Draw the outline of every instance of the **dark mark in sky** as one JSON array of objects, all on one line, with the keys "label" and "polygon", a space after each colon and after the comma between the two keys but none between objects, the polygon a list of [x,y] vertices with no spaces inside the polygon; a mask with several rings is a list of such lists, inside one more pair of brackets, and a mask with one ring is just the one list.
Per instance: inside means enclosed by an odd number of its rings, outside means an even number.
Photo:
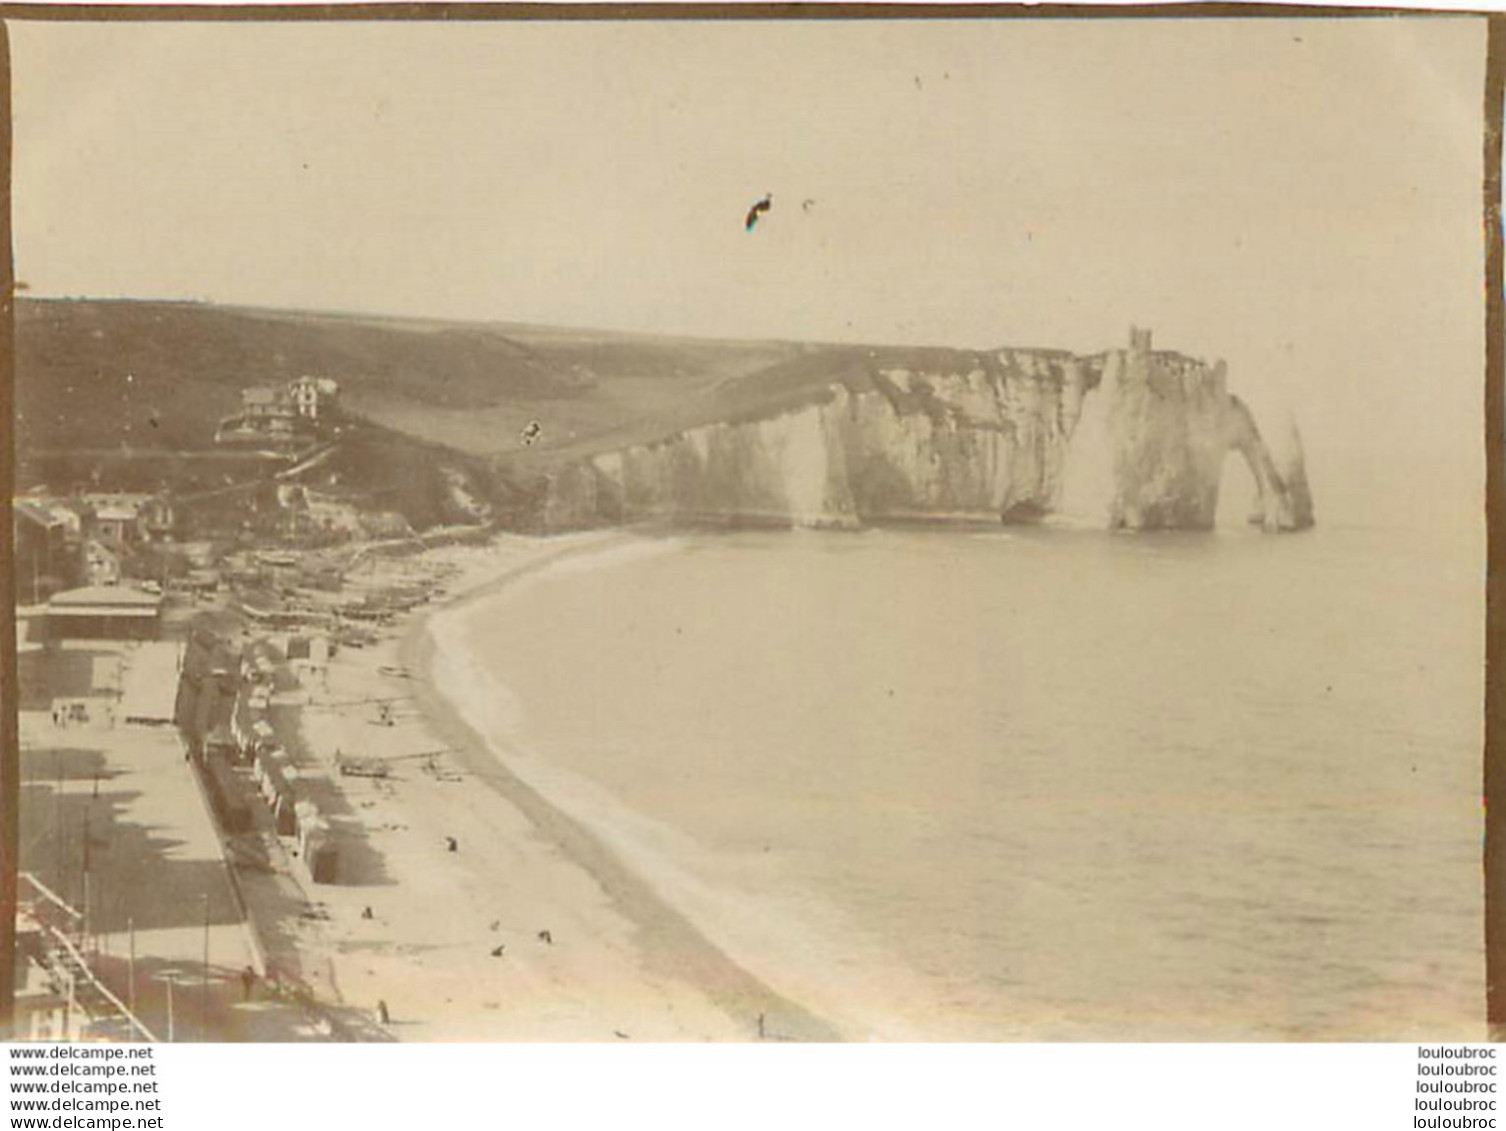
[{"label": "dark mark in sky", "polygon": [[770,211],[772,204],[772,194],[768,193],[751,207],[748,212],[745,221],[745,230],[749,232],[753,231],[763,213]]}]

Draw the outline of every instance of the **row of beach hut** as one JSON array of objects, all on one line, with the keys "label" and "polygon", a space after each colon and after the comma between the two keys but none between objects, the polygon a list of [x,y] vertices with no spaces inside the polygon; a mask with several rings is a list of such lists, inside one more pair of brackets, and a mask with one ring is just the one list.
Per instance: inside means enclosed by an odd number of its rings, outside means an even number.
[{"label": "row of beach hut", "polygon": [[232,835],[249,832],[255,827],[244,776],[248,769],[256,790],[273,815],[277,835],[294,839],[311,877],[316,883],[334,883],[338,874],[338,852],[329,824],[310,800],[300,796],[297,767],[279,742],[268,718],[276,658],[264,641],[249,644],[237,656],[227,640],[206,635],[192,639],[183,665],[179,699],[179,721],[204,783],[211,808],[223,831]]}]

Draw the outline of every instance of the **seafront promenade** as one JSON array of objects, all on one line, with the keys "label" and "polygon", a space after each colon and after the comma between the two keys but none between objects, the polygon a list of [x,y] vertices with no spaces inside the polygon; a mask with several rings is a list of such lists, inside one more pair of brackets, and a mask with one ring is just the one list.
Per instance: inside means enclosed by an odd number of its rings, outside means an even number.
[{"label": "seafront promenade", "polygon": [[[127,704],[139,703],[144,673],[159,678],[164,650],[175,646],[73,642],[47,647],[24,647],[19,656],[22,796],[21,867],[78,912],[81,945],[97,975],[159,1039],[256,1041],[318,1038],[300,1009],[269,994],[259,944],[247,921],[201,790],[175,727],[126,721]],[[58,700],[71,706],[55,713]]]}]

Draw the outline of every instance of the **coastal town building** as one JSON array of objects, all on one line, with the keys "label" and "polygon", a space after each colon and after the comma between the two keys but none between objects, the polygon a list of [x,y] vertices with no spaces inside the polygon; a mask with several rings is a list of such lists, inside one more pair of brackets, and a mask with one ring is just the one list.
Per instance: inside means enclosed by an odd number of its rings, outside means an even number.
[{"label": "coastal town building", "polygon": [[215,437],[218,444],[264,447],[278,450],[295,448],[319,439],[318,425],[334,406],[338,392],[338,384],[331,379],[302,376],[281,386],[269,385],[242,388],[240,411],[219,421]]},{"label": "coastal town building", "polygon": [[13,501],[12,514],[18,601],[22,604],[40,604],[56,592],[80,586],[106,586],[118,584],[122,576],[121,559],[145,543],[171,540],[176,517],[172,504],[166,497],[135,493],[89,493],[61,500],[41,492],[17,496]]},{"label": "coastal town building", "polygon": [[45,508],[52,517],[63,526],[66,541],[76,549],[84,534],[83,517],[79,509],[64,502],[42,496],[37,499],[38,504]]},{"label": "coastal town building", "polygon": [[86,1019],[77,1009],[71,1009],[68,996],[49,967],[48,952],[42,928],[31,916],[23,911],[17,916],[16,957],[13,969],[15,1014],[12,1031],[16,1038],[32,1041],[76,1041],[83,1035],[80,1023]]},{"label": "coastal town building", "polygon": [[86,544],[84,549],[83,582],[85,586],[114,586],[119,584],[121,577],[120,559],[117,554],[100,542],[90,539]]},{"label": "coastal town building", "polygon": [[158,595],[118,586],[93,586],[56,593],[47,603],[47,634],[51,640],[92,639],[156,640],[160,635],[162,598]]},{"label": "coastal town building", "polygon": [[165,540],[171,537],[175,529],[176,513],[171,500],[166,496],[143,493],[105,492],[87,492],[75,498],[53,504],[56,511],[70,516],[75,531],[116,548],[140,543]]},{"label": "coastal town building", "polygon": [[143,539],[150,541],[159,541],[172,538],[176,528],[177,515],[170,499],[164,496],[149,496],[140,506],[138,523]]},{"label": "coastal town building", "polygon": [[137,540],[139,533],[138,523],[139,512],[136,506],[128,502],[102,503],[95,508],[92,526],[95,537],[106,544],[120,546]]},{"label": "coastal town building", "polygon": [[331,379],[303,376],[289,383],[287,391],[298,415],[313,420],[318,419],[322,409],[332,404],[338,393],[338,384]]},{"label": "coastal town building", "polygon": [[71,536],[68,521],[43,501],[19,498],[12,505],[15,582],[17,602],[24,605],[39,604],[50,594],[75,582],[79,572],[79,549],[76,536]]}]

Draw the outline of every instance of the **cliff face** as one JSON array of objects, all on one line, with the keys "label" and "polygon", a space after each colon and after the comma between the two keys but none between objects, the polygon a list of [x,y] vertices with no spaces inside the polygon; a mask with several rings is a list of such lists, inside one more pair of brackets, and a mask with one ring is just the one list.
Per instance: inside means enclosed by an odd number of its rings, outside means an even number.
[{"label": "cliff face", "polygon": [[[933,350],[845,355],[838,366],[794,379],[788,374],[749,377],[728,390],[722,403],[703,406],[704,423],[690,423],[661,438],[597,453],[551,471],[543,490],[539,520],[549,530],[645,521],[692,524],[840,527],[913,519],[1027,522],[1047,516],[1059,507],[1070,441],[1088,394],[1110,397],[1109,428],[1115,486],[1109,525],[1129,529],[1205,529],[1213,526],[1224,456],[1233,448],[1245,455],[1260,487],[1261,523],[1269,529],[1297,529],[1311,524],[1311,508],[1300,472],[1300,445],[1294,469],[1277,470],[1246,407],[1226,391],[1224,368],[1150,350],[1149,334],[1133,333],[1131,348],[1088,359],[1060,351],[1006,349],[984,353]],[[763,389],[777,389],[777,398],[758,400]]]},{"label": "cliff face", "polygon": [[769,415],[693,426],[654,442],[603,453],[554,474],[547,497],[544,523],[553,528],[646,520],[693,523],[841,526],[909,519],[1029,520],[1050,512],[1059,499],[1067,444],[1093,376],[1077,359],[1059,352],[1004,350],[981,355],[926,350],[927,364],[909,367],[885,364],[881,358],[860,362]]},{"label": "cliff face", "polygon": [[1230,451],[1240,452],[1256,481],[1258,498],[1250,521],[1271,532],[1306,529],[1314,522],[1299,440],[1293,426],[1282,468],[1277,467],[1246,404],[1227,392],[1226,370],[1222,361],[1211,365],[1173,353],[1152,351],[1149,331],[1132,330],[1130,348],[1108,354],[1103,373],[1104,394],[1110,398],[1109,431],[1112,447],[1114,489],[1109,526],[1132,530],[1211,529],[1215,521],[1224,459]]}]

